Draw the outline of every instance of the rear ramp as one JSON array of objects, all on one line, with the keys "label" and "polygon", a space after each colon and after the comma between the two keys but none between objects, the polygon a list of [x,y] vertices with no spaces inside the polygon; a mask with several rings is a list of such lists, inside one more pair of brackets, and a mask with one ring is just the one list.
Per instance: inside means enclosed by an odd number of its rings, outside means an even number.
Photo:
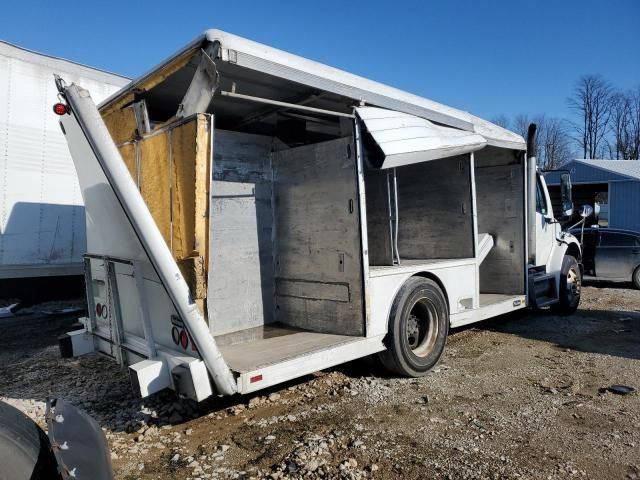
[{"label": "rear ramp", "polygon": [[[187,284],[134,182],[95,105],[88,92],[77,85],[67,86],[57,77],[58,90],[68,104],[69,112],[61,116],[61,122],[78,174],[87,215],[88,244],[92,250],[89,258],[103,259],[104,278],[102,285],[91,278],[88,287],[107,288],[108,297],[107,306],[118,317],[118,303],[112,301],[113,292],[108,281],[120,271],[121,276],[133,276],[136,280],[139,296],[153,290],[151,299],[138,298],[138,306],[147,348],[137,348],[136,357],[150,357],[142,364],[131,370],[143,381],[150,372],[167,365],[167,357],[176,357],[165,352],[171,348],[171,337],[177,324],[195,347],[183,356],[192,376],[199,373],[188,358],[195,355],[201,358],[219,394],[230,395],[237,391],[236,381],[213,338],[201,312],[192,298]],[[127,342],[127,333],[135,326],[124,324],[121,317],[114,324],[115,334],[110,333],[111,341],[115,335],[120,351],[136,349],[135,341]],[[148,311],[154,307],[152,299],[160,297],[158,302],[170,305],[176,314],[159,317]],[[181,377],[173,371],[173,388]],[[98,306],[91,305],[93,318]],[[90,320],[87,331],[96,326]],[[176,366],[174,361],[168,364],[174,370]],[[197,397],[206,396],[206,388]],[[131,267],[132,273],[121,271]],[[158,374],[150,374],[150,378],[157,378]],[[79,344],[83,339],[73,339]],[[88,295],[90,303],[94,295]]]}]

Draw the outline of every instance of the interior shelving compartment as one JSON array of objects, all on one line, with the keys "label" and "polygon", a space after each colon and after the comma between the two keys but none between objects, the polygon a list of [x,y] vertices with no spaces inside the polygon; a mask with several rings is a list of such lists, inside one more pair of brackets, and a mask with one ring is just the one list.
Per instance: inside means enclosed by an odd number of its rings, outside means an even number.
[{"label": "interior shelving compartment", "polygon": [[525,215],[525,198],[523,161],[522,152],[488,146],[476,153],[474,158],[475,168],[477,215],[478,232],[488,232],[493,238],[494,245],[485,259],[479,267],[481,303],[502,298],[488,295],[523,295],[525,291]]},{"label": "interior shelving compartment", "polygon": [[[381,267],[391,267],[398,264],[398,256],[401,265],[434,262],[444,260],[474,258],[471,174],[470,170],[470,155],[466,154],[383,170],[368,167],[365,172],[365,187],[367,195],[367,220],[369,255],[369,262],[372,268]],[[397,254],[394,246],[397,226]],[[397,198],[397,215],[395,206]]]},{"label": "interior shelving compartment", "polygon": [[290,148],[276,137],[216,129],[210,211],[210,250],[208,307],[210,327],[229,366],[236,371],[245,372],[364,337],[361,252],[355,157],[353,153],[353,140],[350,136]]},{"label": "interior shelving compartment", "polygon": [[289,148],[273,137],[216,129],[210,212],[210,250],[208,306],[210,328],[222,344],[253,342],[264,339],[264,331],[271,338],[289,337],[300,330],[322,334],[362,336],[364,332],[359,224],[356,169],[351,136]]}]

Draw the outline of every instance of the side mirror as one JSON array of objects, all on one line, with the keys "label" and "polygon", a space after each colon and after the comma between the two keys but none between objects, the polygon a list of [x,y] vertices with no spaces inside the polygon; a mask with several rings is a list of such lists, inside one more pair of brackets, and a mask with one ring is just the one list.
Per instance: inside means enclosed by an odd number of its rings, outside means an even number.
[{"label": "side mirror", "polygon": [[593,214],[594,210],[590,205],[586,204],[585,204],[580,207],[579,214],[582,218],[586,218]]},{"label": "side mirror", "polygon": [[562,210],[562,215],[566,217],[571,217],[573,214],[573,210],[574,206],[572,200],[572,187],[570,174],[565,172],[561,174],[560,179],[561,206]]},{"label": "side mirror", "polygon": [[598,202],[594,202],[594,214],[596,217],[598,216],[600,212],[600,208],[601,208],[599,203]]}]

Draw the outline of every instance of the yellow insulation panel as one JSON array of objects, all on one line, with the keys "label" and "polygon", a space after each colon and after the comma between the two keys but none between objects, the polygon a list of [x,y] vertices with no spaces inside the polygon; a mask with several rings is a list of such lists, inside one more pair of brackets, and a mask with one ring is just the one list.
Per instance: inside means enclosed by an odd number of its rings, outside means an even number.
[{"label": "yellow insulation panel", "polygon": [[139,168],[140,175],[139,187],[143,197],[166,242],[171,248],[171,204],[170,187],[171,177],[169,136],[163,132],[143,139],[138,144],[140,151],[139,159],[140,163]]},{"label": "yellow insulation panel", "polygon": [[129,172],[137,185],[137,161],[136,157],[137,147],[136,143],[131,142],[123,144],[118,147],[122,158]]},{"label": "yellow insulation panel", "polygon": [[190,118],[167,125],[142,138],[124,143],[118,146],[124,162],[138,187],[162,235],[183,272],[195,299],[206,299],[206,284],[208,260],[208,211],[211,170],[211,139],[212,117],[206,114],[198,114]]},{"label": "yellow insulation panel", "polygon": [[137,136],[137,126],[134,109],[130,106],[126,107],[127,108],[114,110],[107,113],[102,113],[102,117],[110,133],[112,138],[117,145],[134,140]]}]

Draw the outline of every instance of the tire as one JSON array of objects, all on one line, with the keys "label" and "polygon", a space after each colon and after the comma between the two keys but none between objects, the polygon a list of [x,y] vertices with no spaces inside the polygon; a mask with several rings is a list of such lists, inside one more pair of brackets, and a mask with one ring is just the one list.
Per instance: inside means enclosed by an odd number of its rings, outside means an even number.
[{"label": "tire", "polygon": [[387,337],[385,338],[386,350],[380,354],[383,365],[390,371],[403,376],[416,377],[424,376],[433,367],[437,364],[442,354],[446,343],[449,327],[449,313],[446,299],[441,289],[433,280],[421,277],[411,277],[404,284],[395,297],[390,314]]},{"label": "tire", "polygon": [[28,479],[32,480],[59,479],[55,459],[50,447],[48,437],[38,425],[20,411],[4,402],[0,402],[0,480],[19,480]]},{"label": "tire", "polygon": [[640,289],[640,266],[638,266],[635,270],[633,274],[632,280],[634,285],[636,289]]},{"label": "tire", "polygon": [[552,311],[559,315],[569,315],[575,312],[579,306],[582,284],[582,277],[579,265],[576,259],[570,255],[564,255],[559,284],[559,302],[552,306]]}]

